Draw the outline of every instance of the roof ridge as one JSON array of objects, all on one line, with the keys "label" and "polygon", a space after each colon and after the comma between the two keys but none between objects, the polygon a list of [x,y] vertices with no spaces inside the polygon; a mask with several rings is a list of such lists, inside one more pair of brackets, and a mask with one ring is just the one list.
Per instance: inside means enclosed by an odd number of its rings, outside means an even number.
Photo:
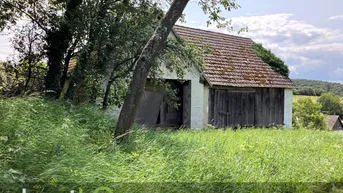
[{"label": "roof ridge", "polygon": [[212,33],[219,34],[225,36],[231,36],[237,38],[247,39],[253,41],[251,38],[239,36],[238,35],[234,35],[221,32],[215,31],[213,31],[209,29],[203,29],[195,27],[186,26],[184,25],[177,24],[173,26],[175,27],[188,28],[190,29],[202,31]]}]

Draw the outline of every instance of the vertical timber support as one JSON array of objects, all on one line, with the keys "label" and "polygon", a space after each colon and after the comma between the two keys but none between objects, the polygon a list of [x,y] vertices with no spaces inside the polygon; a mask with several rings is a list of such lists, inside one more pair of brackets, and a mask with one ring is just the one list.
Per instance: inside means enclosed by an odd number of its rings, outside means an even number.
[{"label": "vertical timber support", "polygon": [[289,129],[292,127],[292,99],[293,93],[292,89],[285,89],[284,92],[284,128]]}]

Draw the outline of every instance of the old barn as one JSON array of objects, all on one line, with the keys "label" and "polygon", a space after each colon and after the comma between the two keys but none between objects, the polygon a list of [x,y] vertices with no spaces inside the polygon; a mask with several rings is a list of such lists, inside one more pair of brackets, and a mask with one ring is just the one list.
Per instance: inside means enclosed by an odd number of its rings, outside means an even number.
[{"label": "old barn", "polygon": [[172,73],[166,73],[164,78],[172,83],[174,87],[179,89],[179,103],[181,104],[179,108],[173,108],[168,106],[164,94],[156,90],[147,83],[136,118],[137,123],[149,125],[200,128],[206,127],[209,124],[219,127],[234,127],[238,126],[249,127],[256,127],[283,126],[287,128],[291,127],[292,119],[292,91],[294,85],[289,78],[273,70],[269,65],[265,63],[257,56],[252,48],[253,41],[247,38],[181,26],[175,26],[169,38],[181,38],[207,45],[214,51],[206,55],[205,62],[205,69],[203,73],[195,70],[188,72],[184,78],[185,82],[181,83],[177,81],[176,75]]}]

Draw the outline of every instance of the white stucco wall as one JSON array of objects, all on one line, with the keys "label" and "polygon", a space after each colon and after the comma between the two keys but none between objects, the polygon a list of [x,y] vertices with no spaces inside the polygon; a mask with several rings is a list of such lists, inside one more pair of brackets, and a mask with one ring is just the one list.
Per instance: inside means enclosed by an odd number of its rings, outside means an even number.
[{"label": "white stucco wall", "polygon": [[209,103],[209,87],[208,85],[204,85],[204,91],[203,106],[203,127],[206,127],[208,124],[208,119]]},{"label": "white stucco wall", "polygon": [[[200,81],[200,73],[197,69],[193,69],[188,71],[185,75],[183,79],[191,82],[191,100],[190,119],[190,126],[191,128],[200,129],[204,127],[204,116],[204,86]],[[174,72],[170,72],[166,70],[162,70],[166,73],[162,76],[166,79],[177,80],[178,78],[176,73]]]},{"label": "white stucco wall", "polygon": [[204,96],[204,85],[199,82],[199,78],[196,82],[196,80],[191,80],[191,128],[194,128],[199,129],[203,128],[203,120]]},{"label": "white stucco wall", "polygon": [[288,129],[292,127],[292,99],[293,93],[292,89],[285,89],[284,92],[284,128],[286,128]]}]

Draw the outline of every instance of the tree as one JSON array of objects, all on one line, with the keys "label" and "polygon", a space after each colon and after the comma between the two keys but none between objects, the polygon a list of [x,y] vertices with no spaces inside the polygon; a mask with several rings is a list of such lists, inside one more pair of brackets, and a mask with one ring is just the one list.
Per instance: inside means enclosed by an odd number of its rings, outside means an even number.
[{"label": "tree", "polygon": [[321,111],[326,114],[334,115],[338,115],[343,116],[343,105],[339,96],[335,95],[332,93],[323,93],[318,99],[318,101],[321,105]]},{"label": "tree", "polygon": [[1,63],[5,73],[2,76],[3,81],[2,90],[2,94],[9,96],[14,96],[30,92],[39,92],[43,91],[44,87],[44,75],[46,71],[46,65],[43,61],[43,56],[44,54],[43,49],[44,45],[42,40],[44,36],[44,32],[42,32],[36,24],[32,22],[24,22],[26,23],[11,30],[13,36],[11,39],[12,46],[15,51],[12,60],[7,62]]},{"label": "tree", "polygon": [[272,67],[272,69],[288,77],[289,75],[289,70],[287,65],[279,58],[269,50],[265,49],[262,45],[263,44],[258,44],[254,43],[252,46],[258,56],[266,63],[270,66]]},{"label": "tree", "polygon": [[[14,30],[15,35],[12,42],[14,49],[18,52],[18,56],[19,66],[16,67],[20,68],[26,74],[25,79],[24,90],[28,92],[30,82],[35,74],[35,78],[41,77],[36,73],[41,71],[42,66],[41,65],[44,53],[43,52],[43,47],[44,47],[42,39],[43,39],[44,35],[43,31],[38,28],[37,24],[33,23],[34,22],[30,22],[23,26],[18,29]],[[39,89],[32,89],[37,91],[41,89]],[[37,85],[35,86],[41,87],[41,85]]]},{"label": "tree", "polygon": [[[75,0],[47,1],[41,0],[35,1],[13,0],[5,0],[0,2],[0,7],[7,11],[0,13],[5,15],[9,23],[13,23],[23,18],[27,18],[33,23],[39,27],[42,32],[44,38],[40,39],[45,46],[45,56],[48,60],[49,69],[46,76],[45,81],[46,89],[53,91],[53,95],[58,95],[63,85],[64,91],[60,93],[60,98],[73,98],[75,103],[90,102],[95,102],[96,97],[103,96],[103,107],[106,108],[111,102],[119,106],[124,99],[127,85],[131,77],[136,61],[154,29],[158,24],[163,14],[163,10],[157,4],[152,1],[143,1],[135,0],[129,1],[107,0]],[[72,58],[77,59],[76,70],[68,75],[69,62]],[[171,52],[177,53],[177,49],[183,49],[187,46],[170,45],[164,55]],[[185,67],[185,65],[170,65],[175,69]],[[153,68],[153,74],[159,74],[159,68]],[[103,91],[101,85],[107,85]],[[109,78],[104,81],[104,77]],[[187,49],[184,53],[188,53]]]},{"label": "tree", "polygon": [[324,130],[328,129],[327,123],[325,118],[323,114],[320,113],[321,105],[318,103],[313,102],[310,98],[304,98],[306,99],[301,99],[297,102],[293,104],[293,127],[298,128],[315,129]]},{"label": "tree", "polygon": [[[103,0],[92,6],[91,12],[85,10],[86,14],[95,13],[95,16],[89,16],[88,22],[89,28],[86,29],[89,33],[86,39],[86,43],[80,50],[78,57],[78,63],[76,71],[73,78],[75,83],[74,93],[74,101],[78,103],[86,101],[95,102],[96,98],[102,95],[103,99],[103,108],[106,109],[110,102],[114,102],[118,106],[125,94],[125,89],[127,80],[131,75],[135,62],[154,28],[158,22],[157,17],[163,14],[162,10],[154,4],[149,1],[145,1],[119,2],[115,0]],[[120,94],[113,97],[110,96],[113,85]],[[101,85],[106,85],[103,89]]]},{"label": "tree", "polygon": [[[80,16],[79,8],[82,4],[82,0],[67,0],[64,7],[65,11],[64,10],[63,18],[58,21],[57,26],[53,26],[47,33],[46,40],[48,45],[46,49],[48,60],[48,64],[49,68],[45,80],[45,85],[47,90],[53,91],[52,96],[59,96],[61,91],[61,78],[63,66],[63,61],[66,70],[68,65],[77,44],[78,40],[77,38],[73,43],[74,34],[75,30],[72,28],[80,26],[78,22],[79,22]],[[63,84],[65,80],[62,80]],[[66,74],[65,70],[64,75]]]},{"label": "tree", "polygon": [[[114,134],[119,143],[128,139],[131,127],[132,127],[139,104],[141,98],[144,90],[145,83],[153,62],[155,59],[161,52],[164,47],[167,38],[176,22],[181,16],[183,11],[187,5],[189,0],[174,0],[169,9],[159,24],[156,28],[154,33],[143,49],[135,65],[135,68],[125,100],[119,116],[116,128]],[[207,0],[202,0],[198,3],[201,5],[204,12],[210,15],[208,24],[211,24],[211,21],[217,22],[217,26],[220,27],[224,18],[219,15],[221,10],[219,5],[222,5],[225,9],[230,11],[233,8],[237,9],[239,7],[234,0],[213,1]]]},{"label": "tree", "polygon": [[0,30],[7,26],[11,28],[11,24],[16,24],[17,20],[27,19],[36,24],[39,28],[45,32],[45,36],[44,40],[46,45],[45,49],[48,62],[48,71],[45,80],[46,89],[53,91],[55,96],[60,92],[60,81],[63,61],[72,53],[68,51],[73,49],[73,29],[77,22],[79,22],[79,14],[77,14],[78,9],[82,3],[82,0],[54,0],[50,1],[40,0],[33,1],[21,0],[2,0],[0,3],[0,8],[2,11],[0,14],[0,18],[5,19],[0,22]]}]

